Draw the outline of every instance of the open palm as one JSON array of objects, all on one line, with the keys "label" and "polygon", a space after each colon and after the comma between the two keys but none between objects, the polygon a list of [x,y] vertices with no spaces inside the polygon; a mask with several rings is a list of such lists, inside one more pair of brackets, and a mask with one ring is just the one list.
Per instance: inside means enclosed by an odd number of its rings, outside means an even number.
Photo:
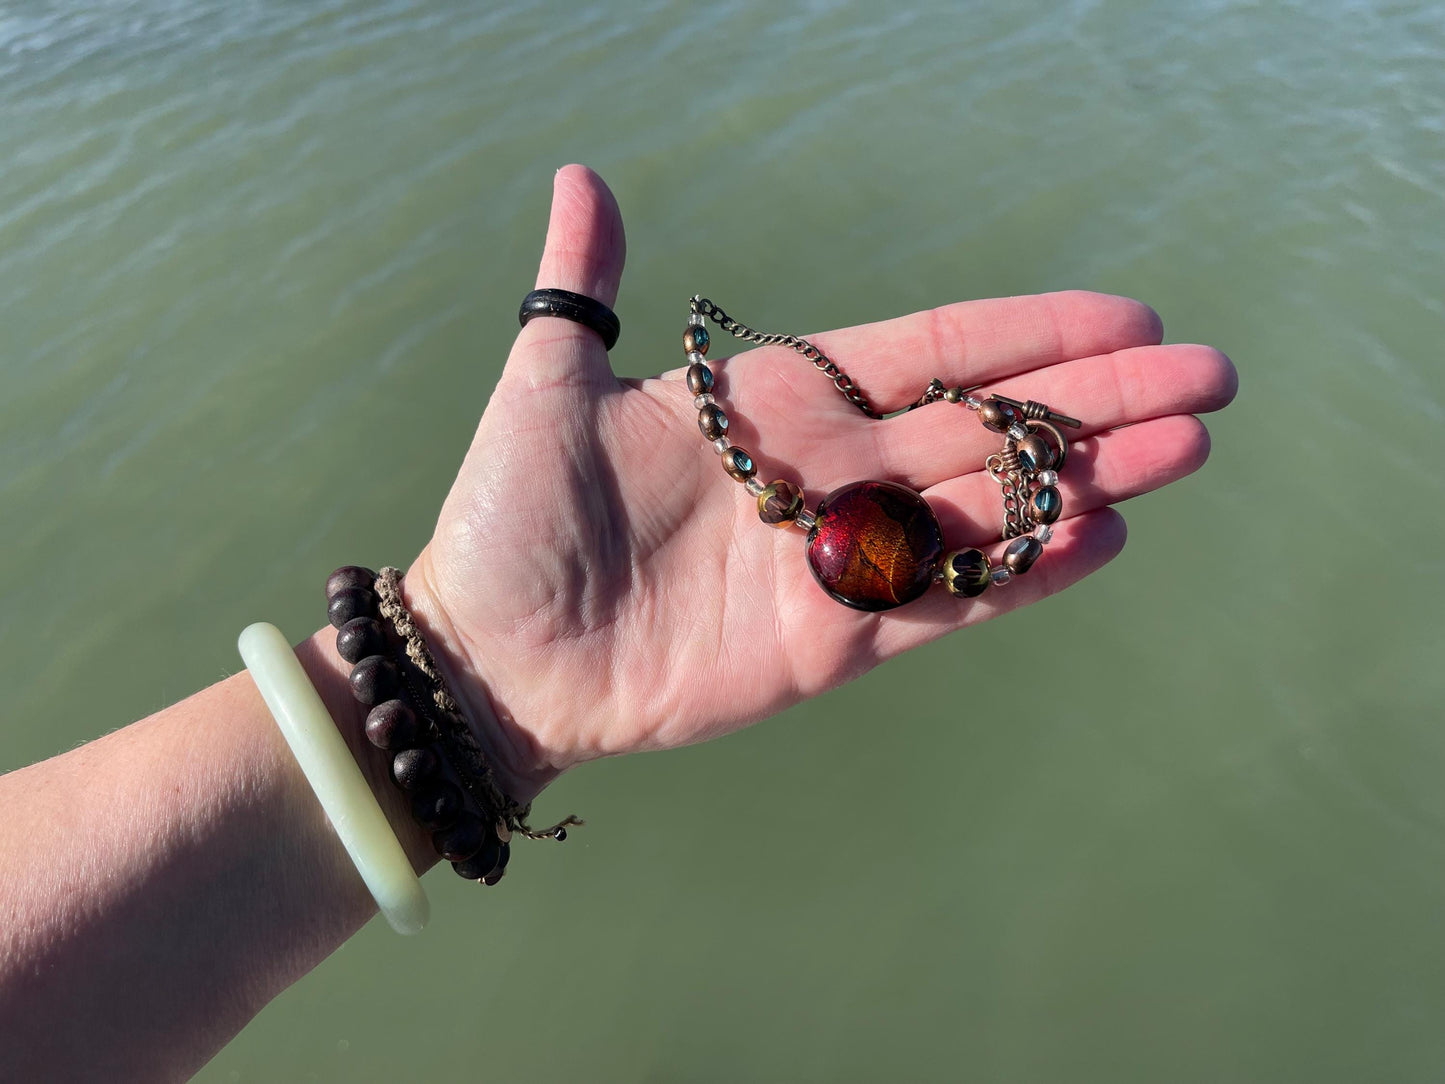
[{"label": "open palm", "polygon": [[[1060,481],[1065,511],[1045,555],[1027,575],[966,601],[937,588],[908,606],[881,613],[856,612],[826,597],[807,569],[801,531],[772,529],[758,521],[755,501],[723,471],[715,451],[699,432],[692,397],[679,375],[638,381],[615,378],[597,334],[561,319],[537,319],[521,332],[427,548],[407,575],[407,593],[474,715],[500,724],[489,738],[518,797],[529,797],[560,770],[597,756],[687,744],[733,730],[838,684],[911,647],[1057,592],[1108,562],[1124,545],[1124,520],[1108,506],[1189,474],[1208,455],[1208,433],[1192,414],[1225,406],[1237,386],[1230,360],[1212,347],[1160,344],[1161,328],[1153,310],[1127,298],[1072,292],[955,304],[877,324],[809,336],[853,376],[878,410],[893,411],[916,399],[931,378],[1047,402],[1083,421]],[[978,546],[997,553],[1001,515],[999,488],[981,467],[1000,440],[960,406],[938,404],[880,421],[865,418],[798,354],[773,346],[723,360],[724,341],[715,337],[711,362],[733,442],[751,452],[763,481],[784,477],[805,487],[809,507],[838,485],[864,479],[894,480],[922,492],[939,516],[948,548]],[[625,256],[622,226],[613,197],[596,174],[575,165],[559,172],[538,286],[564,287],[613,304]],[[676,297],[680,340],[687,297]]]}]

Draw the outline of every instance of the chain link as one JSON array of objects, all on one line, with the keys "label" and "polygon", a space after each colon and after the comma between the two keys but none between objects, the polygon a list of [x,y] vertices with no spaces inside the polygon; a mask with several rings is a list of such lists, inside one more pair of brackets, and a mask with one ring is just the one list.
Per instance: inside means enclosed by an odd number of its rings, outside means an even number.
[{"label": "chain link", "polygon": [[721,328],[737,338],[762,346],[777,345],[792,349],[811,362],[815,368],[829,378],[840,393],[867,417],[879,420],[884,416],[873,408],[862,391],[853,381],[851,377],[817,347],[802,337],[789,334],[769,334],[760,332],[734,319],[709,299],[696,294],[691,301],[691,311],[713,320]]}]

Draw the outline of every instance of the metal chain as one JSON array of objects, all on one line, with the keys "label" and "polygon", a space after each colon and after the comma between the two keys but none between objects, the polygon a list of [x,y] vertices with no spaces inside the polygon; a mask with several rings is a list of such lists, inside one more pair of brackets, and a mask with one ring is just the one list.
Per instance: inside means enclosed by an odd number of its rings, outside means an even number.
[{"label": "metal chain", "polygon": [[867,417],[880,420],[884,415],[874,410],[864,394],[847,373],[815,346],[802,337],[789,334],[770,334],[762,333],[730,317],[716,304],[700,295],[695,295],[691,302],[691,311],[712,319],[725,331],[742,340],[765,346],[778,345],[793,349],[813,364],[815,368],[831,379],[838,391]]}]

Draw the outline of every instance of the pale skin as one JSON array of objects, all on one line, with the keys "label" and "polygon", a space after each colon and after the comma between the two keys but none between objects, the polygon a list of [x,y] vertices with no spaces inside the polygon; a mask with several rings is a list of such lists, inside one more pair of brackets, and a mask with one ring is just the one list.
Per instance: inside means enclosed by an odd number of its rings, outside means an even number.
[{"label": "pale skin", "polygon": [[[1209,435],[1195,415],[1225,406],[1237,387],[1232,363],[1212,347],[1164,344],[1158,316],[1129,298],[1071,292],[962,303],[813,337],[886,412],[908,405],[932,378],[1050,402],[1084,421],[1061,483],[1066,512],[1044,557],[1026,577],[967,602],[939,590],[886,614],[860,614],[825,597],[805,568],[801,532],[768,528],[697,430],[690,394],[676,373],[649,380],[619,380],[596,334],[560,319],[537,319],[520,333],[428,544],[407,572],[405,593],[509,791],[531,799],[562,772],[597,757],[680,746],[728,733],[833,687],[910,648],[1060,591],[1110,561],[1124,545],[1124,519],[1110,506],[1186,476],[1206,460]],[[55,758],[0,777],[0,1079],[180,1080],[195,1072],[274,996],[316,965],[375,914],[376,910],[244,672],[151,717]],[[979,468],[1000,441],[962,407],[941,404],[876,422],[855,411],[806,361],[780,347],[726,359],[727,339],[715,331],[712,354],[734,441],[754,453],[761,476],[799,481],[813,503],[832,486],[864,478],[894,479],[923,492],[940,516],[949,545],[998,551],[999,489]],[[624,260],[623,226],[613,196],[593,172],[574,165],[559,171],[539,282],[614,303]],[[297,648],[420,873],[437,861],[370,746],[328,627]],[[502,887],[525,875],[524,851]],[[700,681],[728,695],[697,697]]]}]

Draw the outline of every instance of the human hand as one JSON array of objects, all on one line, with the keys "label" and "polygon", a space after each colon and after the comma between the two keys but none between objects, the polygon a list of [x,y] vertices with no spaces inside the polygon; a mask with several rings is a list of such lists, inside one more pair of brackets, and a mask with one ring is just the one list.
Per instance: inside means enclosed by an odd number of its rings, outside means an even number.
[{"label": "human hand", "polygon": [[[430,541],[405,577],[407,597],[473,718],[497,721],[488,739],[509,792],[525,801],[568,766],[606,755],[681,746],[732,731],[838,685],[908,649],[1058,592],[1111,560],[1124,545],[1125,521],[1109,506],[1191,474],[1208,457],[1209,434],[1192,413],[1221,409],[1236,391],[1231,361],[1209,346],[1161,345],[1161,322],[1148,306],[1118,296],[1070,292],[959,303],[889,321],[808,336],[852,375],[878,410],[893,411],[915,400],[931,378],[1051,403],[1083,421],[1060,481],[1065,510],[1045,554],[1028,574],[968,601],[937,588],[905,607],[881,613],[855,612],[824,595],[807,568],[801,531],[770,529],[698,431],[691,395],[681,377],[619,380],[596,333],[563,319],[536,319],[520,332]],[[860,479],[896,480],[924,494],[942,522],[946,546],[999,552],[1000,489],[981,466],[1000,441],[964,409],[933,406],[879,421],[865,418],[794,352],[774,346],[722,361],[717,337],[710,358],[734,443],[752,452],[762,479],[786,478],[804,486],[810,508],[830,489]],[[550,225],[537,285],[569,289],[614,304],[624,261],[624,231],[615,201],[600,177],[571,165],[557,173]],[[682,334],[685,295],[675,302]]]}]

